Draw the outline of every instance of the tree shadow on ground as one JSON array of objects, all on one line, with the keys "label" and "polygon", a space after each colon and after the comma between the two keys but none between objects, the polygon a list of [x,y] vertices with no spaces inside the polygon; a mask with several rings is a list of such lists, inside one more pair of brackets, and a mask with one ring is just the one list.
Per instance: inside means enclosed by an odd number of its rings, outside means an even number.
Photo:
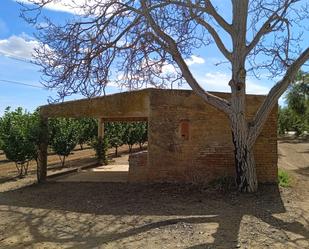
[{"label": "tree shadow on ground", "polygon": [[[112,243],[129,243],[118,245],[125,248],[129,247],[133,240],[142,240],[143,234],[152,232],[157,229],[173,229],[181,224],[191,225],[211,223],[218,224],[216,230],[212,233],[213,241],[187,247],[192,249],[205,248],[235,248],[238,243],[238,237],[241,222],[244,216],[249,215],[254,216],[273,227],[297,234],[308,239],[308,232],[302,224],[294,221],[286,222],[277,218],[273,215],[285,212],[278,188],[274,186],[262,186],[257,194],[221,193],[189,186],[184,186],[169,184],[143,185],[139,184],[111,183],[48,183],[41,185],[34,185],[12,191],[0,193],[0,213],[5,212],[12,220],[5,229],[18,231],[18,224],[25,224],[33,239],[28,245],[32,243],[71,243],[71,248],[95,248]],[[145,216],[155,216],[157,220],[145,220]],[[116,230],[111,231],[110,227],[118,224]],[[125,228],[121,228],[119,224],[123,224]],[[19,229],[25,229],[24,225]],[[12,246],[7,248],[17,248]]]},{"label": "tree shadow on ground", "polygon": [[300,175],[305,176],[309,176],[309,166],[306,167],[297,169],[298,170],[295,170],[293,171]]},{"label": "tree shadow on ground", "polygon": [[68,159],[65,164],[63,168],[59,159],[59,162],[51,163],[48,164],[48,168],[47,166],[48,171],[56,171],[60,169],[67,168],[75,167],[80,166],[92,164],[94,164],[98,161],[93,157],[88,157],[84,158],[80,158],[72,159]]},{"label": "tree shadow on ground", "polygon": [[284,144],[285,143],[294,144],[309,143],[309,138],[307,137],[302,138],[298,137],[285,137],[281,138],[278,138],[278,140],[279,142]]},{"label": "tree shadow on ground", "polygon": [[1,159],[0,162],[0,164],[5,163],[11,162],[7,159]]}]

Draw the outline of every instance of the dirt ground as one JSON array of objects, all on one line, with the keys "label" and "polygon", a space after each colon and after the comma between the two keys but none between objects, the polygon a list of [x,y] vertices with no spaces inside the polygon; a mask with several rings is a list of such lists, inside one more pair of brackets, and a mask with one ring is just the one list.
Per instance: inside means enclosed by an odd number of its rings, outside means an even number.
[{"label": "dirt ground", "polygon": [[186,248],[190,249],[223,248],[309,248],[309,143],[304,141],[287,140],[279,142],[279,167],[284,168],[293,178],[293,186],[289,188],[280,188],[268,185],[260,186],[259,192],[255,194],[240,194],[235,191],[224,192],[211,188],[205,188],[189,185],[184,186],[168,184],[144,185],[121,183],[87,182],[51,182],[41,185],[32,185],[8,191],[0,186],[0,248],[109,248],[143,248],[147,249],[166,248]]}]

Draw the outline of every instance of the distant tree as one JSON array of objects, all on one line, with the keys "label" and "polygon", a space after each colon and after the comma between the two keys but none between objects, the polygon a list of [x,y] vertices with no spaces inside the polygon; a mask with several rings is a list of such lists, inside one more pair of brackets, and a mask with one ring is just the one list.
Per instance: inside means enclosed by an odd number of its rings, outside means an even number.
[{"label": "distant tree", "polygon": [[[1,138],[1,134],[0,137],[0,150],[3,150],[3,144],[4,146],[3,141]],[[2,123],[2,119],[0,116],[0,128],[1,130]]]},{"label": "distant tree", "polygon": [[140,129],[139,131],[138,127],[135,122],[132,122],[124,124],[124,132],[123,139],[124,143],[128,145],[129,147],[129,151],[131,154],[133,145],[138,143],[139,141],[139,135]]},{"label": "distant tree", "polygon": [[295,131],[297,135],[301,135],[305,131],[309,131],[309,74],[304,72],[300,71],[297,76],[295,81],[293,83],[289,88],[286,97],[286,102],[287,106],[279,109],[279,114],[278,125],[279,133],[283,134],[287,131]]},{"label": "distant tree", "polygon": [[306,73],[300,70],[294,82],[290,86],[287,93],[286,98],[287,105],[297,114],[300,115],[308,115],[309,109],[309,73]]},{"label": "distant tree", "polygon": [[24,111],[22,108],[18,108],[14,111],[11,111],[9,107],[5,109],[5,113],[0,122],[0,139],[2,142],[2,149],[8,159],[14,162],[16,166],[18,173],[20,177],[27,175],[29,162],[33,159],[37,161],[37,149],[39,133],[39,123],[38,117],[36,113],[32,114]]},{"label": "distant tree", "polygon": [[288,129],[289,125],[288,126],[289,116],[287,114],[287,109],[285,108],[283,108],[279,106],[278,115],[278,131],[279,135],[284,135],[285,133]]},{"label": "distant tree", "polygon": [[[229,120],[235,156],[236,182],[240,191],[247,192],[255,192],[258,187],[255,162],[253,152],[254,145],[269,115],[279,99],[294,79],[299,69],[309,60],[308,33],[309,8],[308,1],[292,0],[242,0],[224,1],[224,9],[218,6],[222,1],[142,0],[108,0],[96,1],[72,1],[72,6],[84,13],[62,23],[47,21],[44,27],[37,25],[39,29],[38,38],[44,45],[37,52],[36,58],[42,69],[46,87],[57,89],[60,99],[77,92],[90,97],[101,94],[108,83],[113,82],[129,89],[137,89],[145,86],[166,87],[173,82],[181,83],[186,82],[201,99],[226,115]],[[228,99],[219,97],[202,88],[201,83],[194,75],[189,66],[188,59],[203,50],[212,43],[218,48],[218,56],[222,56],[231,69],[230,78],[225,85],[230,87],[231,94]],[[249,73],[256,76],[263,74],[279,80],[272,87],[252,118],[247,117],[246,91]],[[41,8],[59,0],[27,0],[37,6],[24,5],[23,17],[32,24],[40,21]],[[163,70],[167,67],[174,70]]]},{"label": "distant tree", "polygon": [[92,140],[91,145],[93,149],[94,149],[96,153],[96,157],[100,166],[101,164],[108,165],[107,152],[109,146],[108,139],[106,136],[102,138],[98,137],[96,137]]},{"label": "distant tree", "polygon": [[97,132],[98,128],[97,121],[93,118],[82,118],[77,120],[78,137],[77,139],[81,149],[83,149],[83,145],[87,143],[89,143],[97,136]]},{"label": "distant tree", "polygon": [[148,138],[148,129],[147,122],[138,122],[134,124],[136,125],[135,126],[137,130],[137,141],[140,147],[141,150],[142,148],[142,146],[147,142]]},{"label": "distant tree", "polygon": [[105,134],[108,139],[109,143],[111,147],[115,148],[115,155],[117,158],[118,154],[118,148],[124,144],[124,143],[123,139],[125,130],[124,125],[123,123],[119,122],[107,122],[105,126]]},{"label": "distant tree", "polygon": [[284,135],[287,131],[292,131],[296,133],[295,135],[297,136],[301,135],[304,131],[306,131],[308,127],[302,116],[300,116],[287,106],[279,109],[278,118],[278,131],[280,135]]},{"label": "distant tree", "polygon": [[56,119],[51,119],[49,123],[50,133],[50,144],[54,152],[59,156],[61,163],[62,167],[64,167],[66,158],[68,157],[78,143],[78,123],[75,119],[65,118],[54,118]]}]

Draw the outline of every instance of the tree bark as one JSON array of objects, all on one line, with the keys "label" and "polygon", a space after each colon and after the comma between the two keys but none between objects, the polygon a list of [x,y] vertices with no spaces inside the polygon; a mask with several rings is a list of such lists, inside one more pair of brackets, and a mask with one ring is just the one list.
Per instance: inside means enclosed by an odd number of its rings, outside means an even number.
[{"label": "tree bark", "polygon": [[248,123],[246,117],[246,71],[245,67],[246,55],[246,38],[247,24],[248,0],[235,0],[233,3],[233,21],[232,25],[233,33],[232,31],[233,50],[231,64],[232,62],[232,78],[229,84],[231,88],[231,111],[229,115],[231,125],[232,135],[234,146],[236,177],[237,188],[242,192],[256,192],[258,186],[254,159],[252,150],[252,146],[250,146],[248,138],[249,132]]},{"label": "tree bark", "polygon": [[65,164],[65,162],[66,156],[61,156],[63,157],[59,156],[61,163],[61,167],[64,168]]},{"label": "tree bark", "polygon": [[236,183],[239,191],[244,192],[256,192],[258,187],[257,177],[256,172],[256,167],[253,153],[252,149],[249,145],[247,139],[244,140],[239,138],[236,131],[232,131],[234,145],[235,149],[234,153],[235,157],[236,179]]},{"label": "tree bark", "polygon": [[249,143],[248,135],[249,135],[248,123],[246,119],[245,110],[245,95],[244,84],[241,85],[237,84],[231,83],[232,92],[231,103],[232,112],[230,116],[231,127],[232,131],[232,136],[234,147],[235,164],[236,174],[236,183],[239,191],[244,192],[253,192],[257,191],[258,184],[257,183],[257,178],[253,153],[252,148]]}]

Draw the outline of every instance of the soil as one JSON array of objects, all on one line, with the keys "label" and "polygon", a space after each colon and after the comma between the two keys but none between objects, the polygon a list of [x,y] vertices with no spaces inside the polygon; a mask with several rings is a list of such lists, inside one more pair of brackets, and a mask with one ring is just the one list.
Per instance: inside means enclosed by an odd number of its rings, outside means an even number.
[{"label": "soil", "polygon": [[[103,182],[80,182],[76,181],[50,182],[40,185],[34,184],[23,187],[19,185],[9,191],[0,184],[0,248],[110,248],[188,248],[192,249],[221,248],[309,248],[309,145],[309,141],[285,140],[279,142],[279,167],[284,169],[293,177],[292,188],[279,188],[274,185],[261,185],[257,194],[241,194],[234,190],[224,191],[219,191],[217,187],[208,188],[191,185],[159,184],[150,185]],[[75,151],[76,155],[87,152]]]}]

